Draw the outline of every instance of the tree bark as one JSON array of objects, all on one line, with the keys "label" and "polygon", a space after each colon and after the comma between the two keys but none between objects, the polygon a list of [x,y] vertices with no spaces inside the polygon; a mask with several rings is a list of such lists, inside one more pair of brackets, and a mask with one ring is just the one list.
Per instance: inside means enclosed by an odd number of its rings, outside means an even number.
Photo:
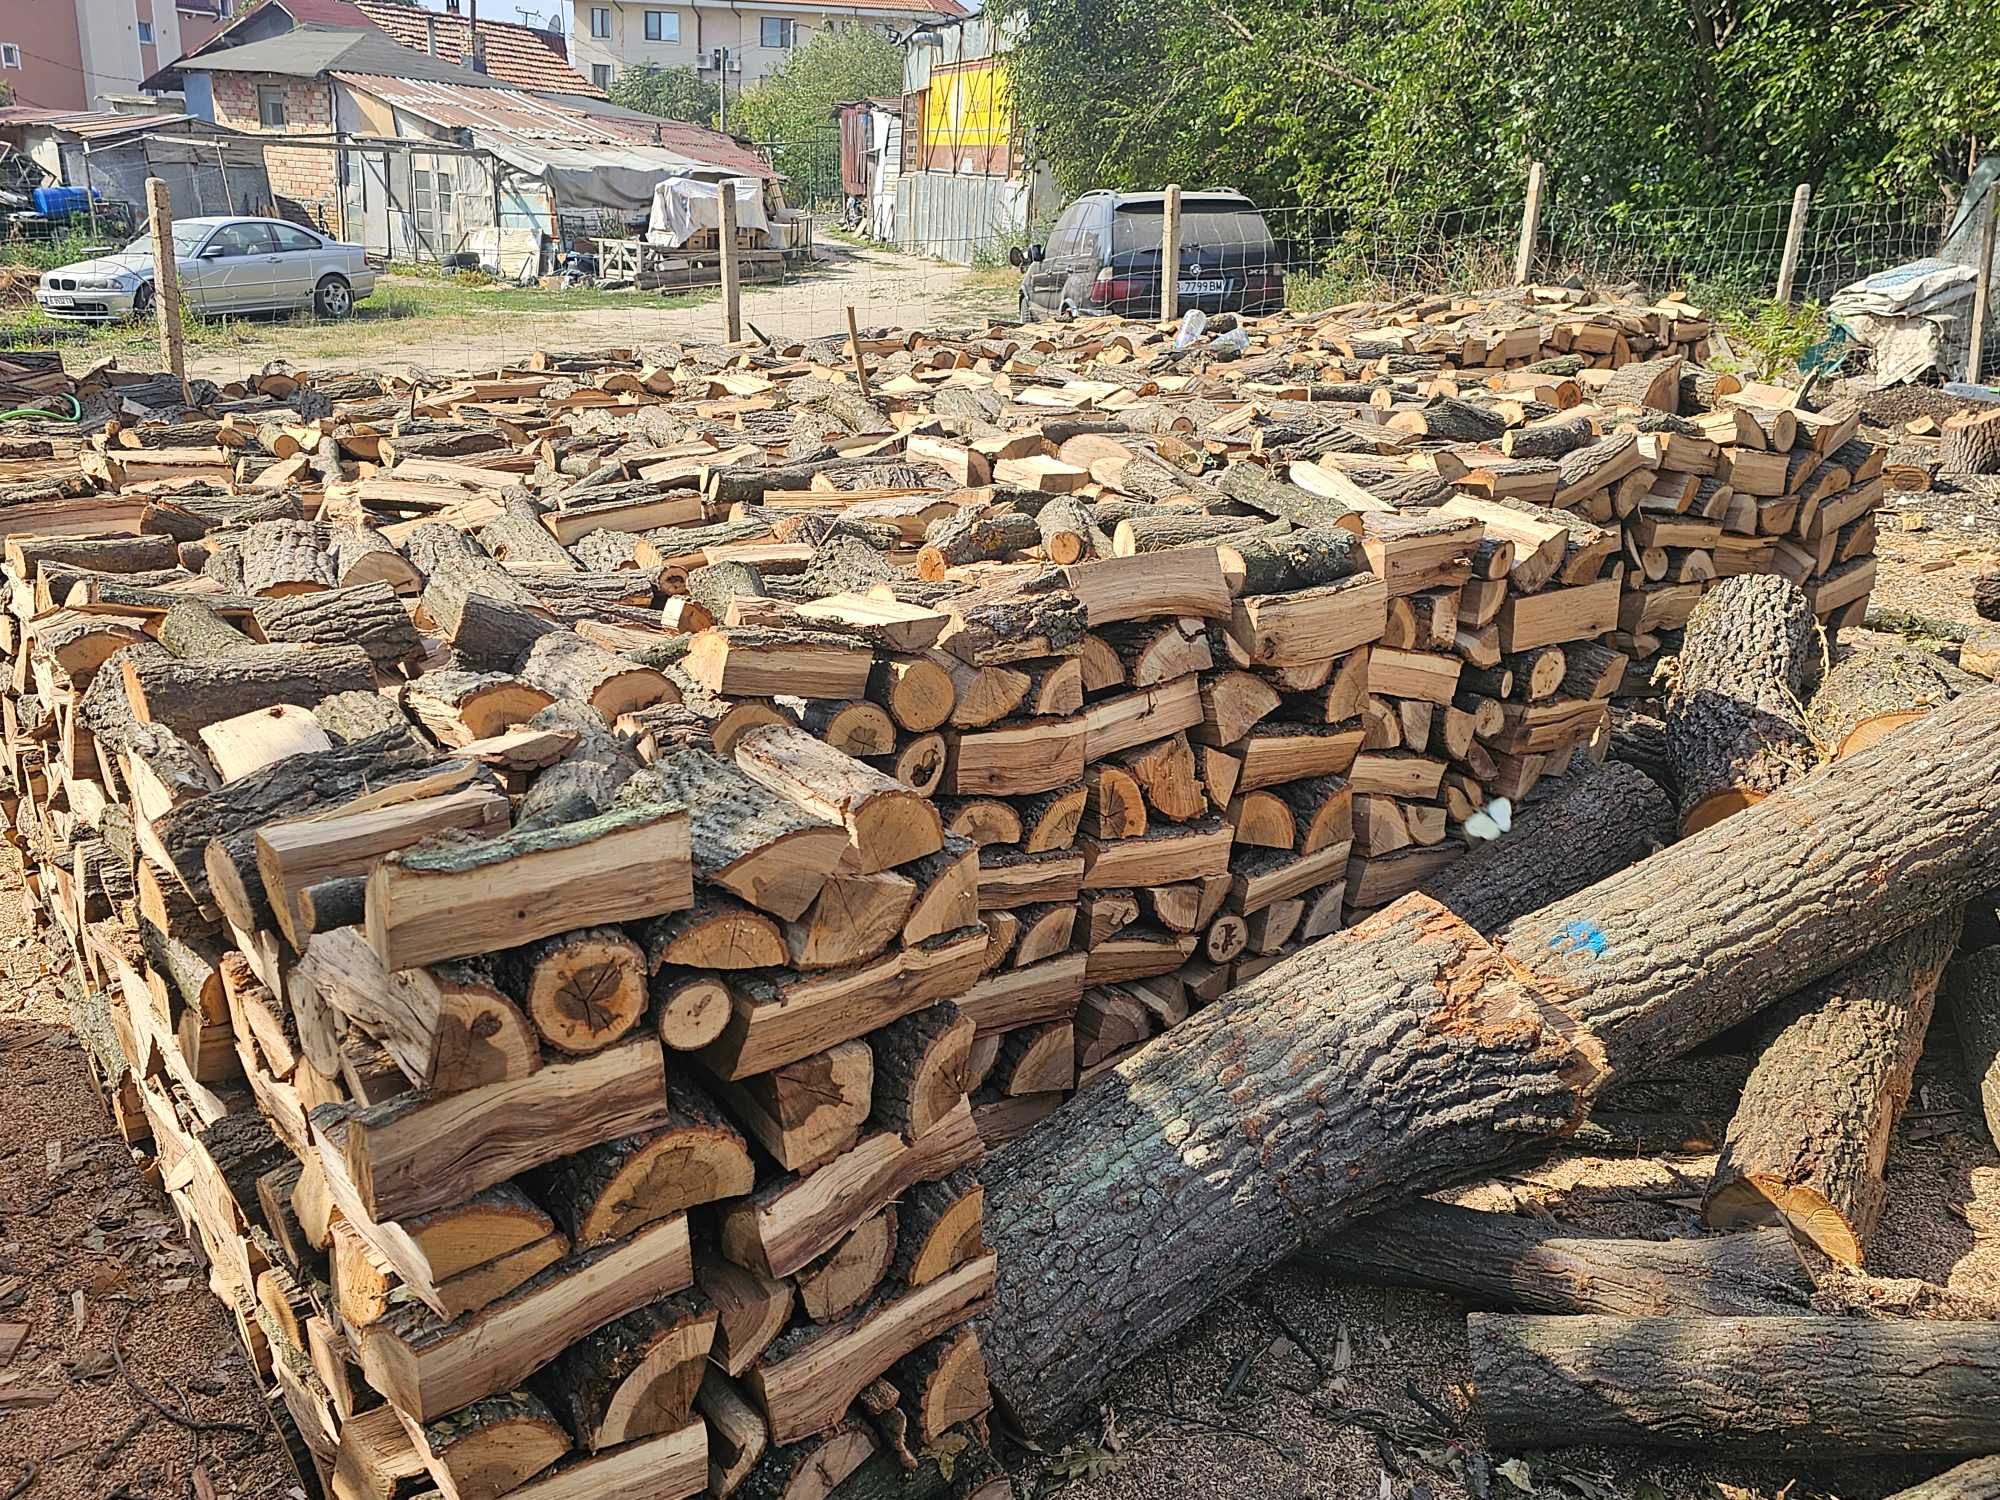
[{"label": "tree bark", "polygon": [[409,615],[387,582],[378,582],[359,586],[334,588],[283,598],[268,599],[259,604],[254,616],[267,641],[327,646],[360,646],[378,666],[389,667],[422,654],[423,647]]},{"label": "tree bark", "polygon": [[1990,946],[1962,954],[1950,967],[1949,985],[1953,1014],[1968,1077],[1977,1092],[1990,1139],[2000,1146],[2000,946]]},{"label": "tree bark", "polygon": [[1669,1318],[1547,1317],[1479,1313],[1467,1320],[1479,1412],[1495,1448],[1539,1448],[1604,1443],[1732,1451],[1821,1462],[1884,1453],[1982,1454],[2000,1450],[2000,1324],[1988,1322],[1878,1321],[1828,1317]]},{"label": "tree bark", "polygon": [[1633,864],[1673,839],[1673,811],[1664,791],[1630,765],[1609,764],[1590,773],[1579,774],[1564,791],[1515,812],[1511,831],[1500,839],[1476,844],[1469,854],[1423,884],[1420,888],[1482,933],[1490,933],[1545,904],[1568,896]]},{"label": "tree bark", "polygon": [[1821,753],[1832,758],[1863,749],[1902,724],[1922,716],[1932,708],[1980,685],[1980,681],[1931,653],[1900,645],[1854,651],[1830,670],[1811,700],[1806,724]]},{"label": "tree bark", "polygon": [[2000,1457],[1986,1457],[1968,1461],[1913,1487],[1897,1492],[1887,1500],[2000,1500]]},{"label": "tree bark", "polygon": [[1775,1030],[1741,1096],[1704,1202],[1704,1220],[1714,1228],[1777,1224],[1844,1264],[1858,1266],[1887,1199],[1883,1171],[1897,1121],[1909,1096],[1941,974],[1957,940],[1960,916],[1954,909],[1933,918],[1780,1006]]},{"label": "tree bark", "polygon": [[357,646],[295,648],[266,645],[227,656],[187,661],[146,657],[127,658],[122,671],[134,716],[142,722],[159,722],[181,734],[190,735],[219,720],[281,704],[308,708],[331,693],[372,689],[375,679],[368,654]]},{"label": "tree bark", "polygon": [[1598,1313],[1624,1316],[1797,1314],[1807,1311],[1814,1283],[1782,1230],[1664,1241],[1604,1237],[1523,1217],[1418,1200],[1316,1240],[1302,1254],[1315,1267],[1358,1282],[1440,1290],[1487,1307],[1548,1313]]},{"label": "tree bark", "polygon": [[1688,624],[1676,681],[1666,707],[1668,746],[1679,788],[1682,832],[1691,833],[1756,802],[1812,767],[1817,758],[1805,722],[1805,700],[1819,661],[1818,633],[1809,602],[1797,587],[1778,575],[1744,575],[1726,580],[1701,600]]},{"label": "tree bark", "polygon": [[1001,1270],[987,1353],[996,1392],[1030,1431],[1051,1429],[1087,1403],[1113,1371],[1303,1243],[1363,1214],[1484,1170],[1574,1126],[1609,1081],[1653,1069],[1756,1012],[1770,997],[1830,972],[1978,889],[2000,855],[2000,692],[1984,691],[1946,705],[1901,738],[1828,768],[1811,782],[1503,928],[1491,945],[1427,898],[1413,895],[1333,939],[1306,949],[1158,1038],[987,1162],[988,1230]]},{"label": "tree bark", "polygon": [[1939,473],[1956,476],[1984,475],[2000,472],[2000,411],[1982,408],[1957,413],[1947,419],[1943,426],[1938,447]]},{"label": "tree bark", "polygon": [[242,534],[241,549],[245,592],[257,598],[281,597],[333,588],[338,580],[334,560],[324,548],[324,532],[317,524],[302,521],[274,520],[255,523]]}]

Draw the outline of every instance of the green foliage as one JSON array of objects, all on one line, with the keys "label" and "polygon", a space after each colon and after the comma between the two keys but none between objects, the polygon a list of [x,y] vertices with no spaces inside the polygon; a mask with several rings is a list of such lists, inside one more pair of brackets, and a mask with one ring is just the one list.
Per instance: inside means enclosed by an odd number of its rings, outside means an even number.
[{"label": "green foliage", "polygon": [[1394,228],[1464,204],[1519,203],[1529,161],[1544,160],[1558,200],[1576,210],[1637,211],[1677,204],[1728,205],[1812,182],[1818,194],[1929,193],[1965,179],[1969,142],[2000,137],[2000,0],[1236,0],[995,0],[994,14],[1024,24],[1009,76],[1016,113],[1067,189],[1227,183],[1273,204],[1311,202]]},{"label": "green foliage", "polygon": [[[1717,318],[1744,372],[1756,378],[1771,378],[1794,373],[1809,350],[1827,336],[1831,324],[1821,305],[1811,302],[1789,304],[1766,300],[1739,307],[1721,309]],[[1716,361],[1718,369],[1727,362]]]},{"label": "green foliage", "polygon": [[729,122],[732,133],[760,143],[779,143],[773,162],[795,185],[791,195],[796,201],[825,175],[824,154],[834,145],[832,109],[836,103],[901,94],[903,50],[895,42],[868,27],[852,26],[839,30],[821,30],[791,55],[784,66],[730,101]]},{"label": "green foliage", "polygon": [[86,226],[71,229],[57,237],[48,239],[25,238],[0,240],[0,264],[14,264],[30,266],[39,271],[45,271],[88,259],[114,248],[108,236],[92,237]]},{"label": "green foliage", "polygon": [[717,86],[705,81],[694,67],[663,68],[649,63],[619,72],[611,82],[607,96],[615,105],[668,119],[712,126],[719,101]]}]

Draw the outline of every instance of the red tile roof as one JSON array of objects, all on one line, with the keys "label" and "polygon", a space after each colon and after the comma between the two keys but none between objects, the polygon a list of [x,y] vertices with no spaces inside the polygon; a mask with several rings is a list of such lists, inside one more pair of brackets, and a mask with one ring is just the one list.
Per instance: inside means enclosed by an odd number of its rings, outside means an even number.
[{"label": "red tile roof", "polygon": [[[601,98],[604,94],[568,64],[562,38],[520,24],[482,19],[479,24],[488,77],[523,88]],[[451,63],[460,62],[469,50],[470,23],[467,16],[433,12],[395,0],[331,0],[355,11],[401,45],[426,53],[434,26],[438,58]],[[327,4],[330,0],[300,0],[300,3]],[[282,0],[290,11],[295,0]]]},{"label": "red tile roof", "polygon": [[367,17],[349,0],[278,0],[282,7],[298,24],[338,28],[362,28],[369,24]]}]

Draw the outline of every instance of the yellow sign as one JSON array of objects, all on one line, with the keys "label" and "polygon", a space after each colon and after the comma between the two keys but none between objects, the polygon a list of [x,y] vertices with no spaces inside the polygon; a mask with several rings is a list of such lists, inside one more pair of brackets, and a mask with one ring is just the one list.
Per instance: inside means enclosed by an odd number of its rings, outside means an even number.
[{"label": "yellow sign", "polygon": [[1010,132],[1003,65],[988,59],[932,73],[923,115],[923,144],[948,150],[1006,146]]}]

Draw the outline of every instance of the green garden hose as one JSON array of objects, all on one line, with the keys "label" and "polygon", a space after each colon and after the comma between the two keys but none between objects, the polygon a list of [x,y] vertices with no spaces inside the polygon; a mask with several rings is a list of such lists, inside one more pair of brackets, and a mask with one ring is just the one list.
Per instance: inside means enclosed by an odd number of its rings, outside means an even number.
[{"label": "green garden hose", "polygon": [[74,423],[81,420],[83,410],[80,402],[71,394],[58,394],[57,399],[69,402],[71,410],[67,416],[38,408],[19,408],[0,412],[0,421],[23,419],[40,419],[52,421]]}]

